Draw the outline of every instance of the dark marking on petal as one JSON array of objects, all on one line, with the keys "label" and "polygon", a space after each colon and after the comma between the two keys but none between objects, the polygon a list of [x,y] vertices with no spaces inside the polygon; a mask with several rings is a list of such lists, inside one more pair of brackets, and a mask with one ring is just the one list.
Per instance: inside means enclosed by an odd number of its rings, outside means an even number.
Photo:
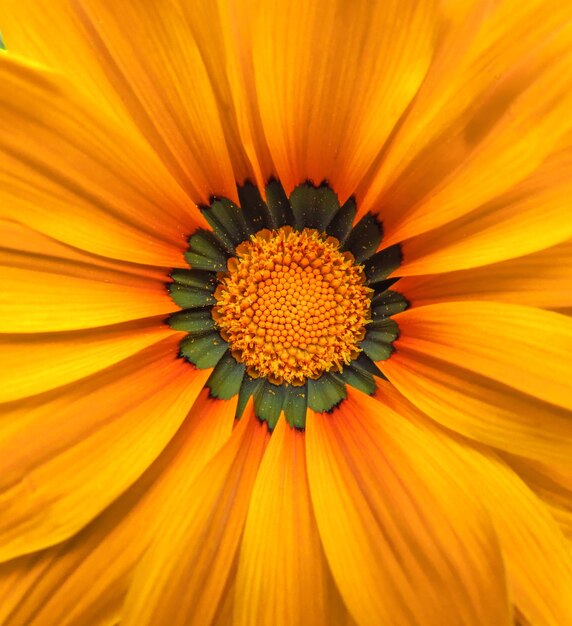
[{"label": "dark marking on petal", "polygon": [[199,369],[206,369],[214,367],[219,361],[227,350],[229,346],[220,336],[217,332],[211,332],[204,335],[198,336],[189,335],[182,340],[180,346],[180,353]]},{"label": "dark marking on petal", "polygon": [[359,345],[364,351],[374,362],[388,359],[394,349],[392,344],[399,335],[398,324],[393,320],[388,318],[375,321],[368,325],[365,338]]},{"label": "dark marking on petal", "polygon": [[290,196],[290,203],[295,220],[294,225],[296,229],[301,230],[305,228],[312,228],[317,230],[323,232],[339,210],[339,204],[337,196],[327,184],[323,183],[318,187],[314,186],[310,181],[296,187]]},{"label": "dark marking on petal", "polygon": [[192,335],[201,335],[215,329],[215,323],[211,315],[211,307],[189,311],[188,310],[177,312],[171,315],[168,319],[168,323],[173,329],[178,330],[185,331]]},{"label": "dark marking on petal", "polygon": [[226,270],[226,262],[230,255],[227,252],[219,239],[213,232],[201,229],[195,232],[189,239],[189,250],[185,254],[185,258],[193,269],[204,270],[215,272]]},{"label": "dark marking on petal", "polygon": [[217,364],[207,381],[206,385],[210,390],[211,396],[220,399],[229,399],[239,393],[245,372],[245,366],[234,359],[228,350]]},{"label": "dark marking on petal", "polygon": [[355,200],[353,197],[350,197],[339,210],[325,230],[327,234],[338,239],[343,246],[352,230],[352,226],[357,212]]},{"label": "dark marking on petal", "polygon": [[229,254],[233,256],[235,246],[247,239],[250,234],[243,211],[236,204],[225,198],[212,197],[210,206],[206,207],[204,206],[200,207],[202,213]]},{"label": "dark marking on petal", "polygon": [[327,372],[316,380],[308,379],[308,406],[313,410],[319,412],[329,411],[337,405],[341,401],[345,399],[347,395],[344,382]]},{"label": "dark marking on petal", "polygon": [[374,322],[380,319],[389,317],[403,311],[408,308],[409,303],[401,293],[389,289],[377,294],[376,294],[372,300],[371,307],[372,319]]},{"label": "dark marking on petal", "polygon": [[307,408],[308,404],[308,393],[307,382],[302,386],[298,386],[286,385],[287,395],[284,404],[283,409],[286,419],[290,425],[297,429],[301,430],[305,429]]},{"label": "dark marking on petal", "polygon": [[348,366],[344,367],[342,372],[335,375],[343,380],[343,382],[369,395],[375,394],[376,386],[373,376],[368,372],[351,364]]},{"label": "dark marking on petal", "polygon": [[238,402],[236,412],[236,418],[239,419],[243,414],[250,397],[256,393],[259,388],[265,383],[263,378],[252,379],[248,374],[245,374],[240,388]]},{"label": "dark marking on petal", "polygon": [[400,244],[396,244],[376,253],[364,262],[364,267],[368,285],[373,285],[381,282],[400,266],[402,261],[402,253]]},{"label": "dark marking on petal", "polygon": [[269,229],[273,228],[270,212],[260,193],[258,188],[248,180],[244,185],[238,188],[239,199],[247,224],[249,230],[249,234],[253,234],[265,228]]},{"label": "dark marking on petal", "polygon": [[211,291],[204,289],[182,285],[178,283],[172,283],[168,285],[169,295],[176,304],[183,309],[201,308],[207,306],[213,306],[216,302],[216,301]]},{"label": "dark marking on petal", "polygon": [[197,270],[175,269],[170,275],[172,280],[182,285],[207,290],[213,294],[217,284],[216,273],[209,271]]},{"label": "dark marking on petal", "polygon": [[270,221],[272,225],[271,228],[276,229],[287,224],[294,225],[294,218],[291,206],[287,196],[281,183],[272,178],[267,184],[265,189]]},{"label": "dark marking on petal", "polygon": [[269,429],[273,430],[281,413],[286,395],[286,385],[274,385],[266,380],[261,388],[260,386],[254,394],[254,408],[256,416],[261,420],[267,422]]},{"label": "dark marking on petal", "polygon": [[375,253],[382,239],[382,230],[381,225],[377,218],[372,214],[368,213],[355,225],[344,244],[343,249],[351,252],[358,264],[363,262]]},{"label": "dark marking on petal", "polygon": [[360,369],[376,377],[385,378],[385,377],[377,365],[369,358],[365,352],[360,352],[358,358],[351,362],[352,367]]}]

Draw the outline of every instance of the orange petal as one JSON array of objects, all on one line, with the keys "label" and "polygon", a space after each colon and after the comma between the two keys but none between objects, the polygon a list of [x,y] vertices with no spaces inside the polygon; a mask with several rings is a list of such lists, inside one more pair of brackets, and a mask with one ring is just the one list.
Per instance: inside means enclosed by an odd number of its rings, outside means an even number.
[{"label": "orange petal", "polygon": [[[395,127],[393,135],[381,151],[370,173],[363,179],[357,194],[362,201],[358,204],[358,213],[364,213],[371,210],[380,210],[383,204],[380,198],[397,178],[402,175],[432,139],[443,130],[442,126],[450,127],[457,118],[458,113],[475,104],[475,96],[483,87],[475,71],[468,85],[463,85],[463,73],[468,63],[467,58],[474,47],[476,35],[484,30],[483,23],[490,18],[492,3],[487,0],[466,0],[462,2],[443,2],[439,4],[439,34],[435,53],[427,69],[426,75],[415,96]],[[487,85],[491,76],[485,75]]]},{"label": "orange petal", "polygon": [[20,225],[0,220],[0,239],[9,247],[0,249],[0,268],[3,278],[3,288],[0,294],[0,326],[4,332],[44,332],[81,329],[113,324],[151,316],[164,315],[177,309],[167,293],[165,285],[168,279],[165,271],[158,273],[156,278],[145,274],[145,267],[139,275],[137,269],[117,263],[112,264],[94,256],[83,254]]},{"label": "orange petal", "polygon": [[[48,257],[58,257],[69,261],[71,265],[78,265],[77,275],[81,275],[81,267],[87,265],[117,273],[125,274],[130,277],[144,279],[156,283],[165,281],[165,268],[147,265],[126,262],[99,256],[63,243],[47,236],[27,226],[8,220],[0,219],[0,228],[2,233],[2,251],[14,253],[18,252],[32,256],[40,253]],[[71,266],[68,272],[72,272]]]},{"label": "orange petal", "polygon": [[502,457],[507,464],[529,487],[543,502],[569,541],[572,541],[572,471],[568,463],[561,464],[551,463],[545,463],[504,453]]},{"label": "orange petal", "polygon": [[560,244],[535,253],[488,266],[467,270],[461,270],[434,275],[405,277],[391,288],[401,292],[414,307],[446,301],[464,300],[491,300],[557,310],[572,307],[572,290],[570,286],[572,273],[572,240]]},{"label": "orange petal", "polygon": [[236,402],[209,399],[208,390],[203,390],[188,417],[165,451],[137,483],[87,527],[70,540],[36,554],[22,557],[0,566],[0,620],[7,626],[54,626],[76,626],[80,624],[115,623],[114,618],[119,614],[136,565],[157,536],[158,528],[163,519],[162,511],[167,510],[181,496],[180,486],[193,480],[229,437],[233,425]]},{"label": "orange petal", "polygon": [[448,302],[409,309],[393,317],[400,327],[400,337],[395,346],[398,352],[406,349],[415,354],[416,359],[433,356],[454,365],[491,379],[537,398],[568,409],[572,408],[572,364],[569,357],[572,350],[572,319],[556,313],[523,306],[489,302]]},{"label": "orange petal", "polygon": [[102,108],[82,97],[59,77],[18,60],[13,55],[3,54],[0,58],[0,80],[11,97],[0,100],[0,150],[4,167],[0,171],[0,217],[20,222],[61,241],[97,254],[127,261],[170,267],[185,265],[181,253],[186,247],[185,236],[204,223],[203,218],[161,164],[143,138],[123,127]]},{"label": "orange petal", "polygon": [[337,606],[333,601],[337,595],[323,552],[311,505],[306,472],[306,459],[304,434],[291,428],[282,418],[274,430],[259,471],[253,491],[240,552],[235,595],[234,624],[249,626],[253,624],[273,624],[277,626],[308,623],[316,626],[341,623],[345,613],[338,599]]},{"label": "orange petal", "polygon": [[[197,4],[182,3],[190,27],[196,34],[213,82],[223,90],[220,100],[224,103],[222,115],[226,115],[227,126],[236,127],[236,140],[227,132],[230,150],[234,156],[240,151],[233,147],[237,139],[240,144],[241,158],[247,165],[237,169],[236,164],[237,180],[243,182],[246,172],[252,172],[251,178],[262,190],[270,177],[277,176],[264,133],[257,104],[258,98],[254,72],[253,39],[259,8],[258,0],[223,0],[217,3],[204,0],[200,4],[201,17],[197,18]],[[220,44],[216,47],[210,44],[214,36]],[[233,164],[237,162],[237,156],[233,157]],[[241,169],[245,174],[239,176]]]},{"label": "orange petal", "polygon": [[[67,0],[56,0],[48,6],[39,7],[29,0],[16,1],[8,0],[6,7],[0,11],[0,18],[11,50],[27,55],[63,72],[99,106],[112,109],[123,125],[141,131],[174,176],[196,202],[206,202],[211,194],[236,195],[232,169],[218,112],[217,91],[220,86],[211,83],[203,61],[203,54],[177,3],[143,3],[127,0],[119,6],[100,0],[78,3]],[[144,54],[141,42],[145,42],[145,49],[152,50],[152,54]],[[219,66],[225,67],[225,59],[219,59]],[[58,37],[54,41],[53,32],[58,32]],[[126,24],[130,30],[126,37]],[[44,28],[50,22],[51,29]]]},{"label": "orange petal", "polygon": [[0,561],[51,545],[69,537],[89,522],[135,481],[159,455],[178,429],[210,374],[210,370],[196,370],[177,356],[178,342],[169,340],[156,345],[121,363],[89,378],[47,394],[4,406],[0,439],[0,447],[4,452],[0,461],[0,497],[3,513],[0,522]]},{"label": "orange petal", "polygon": [[[88,32],[77,11],[77,4],[69,0],[53,0],[49,5],[35,6],[33,0],[5,0],[0,6],[0,23],[8,51],[50,68],[64,75],[93,102],[100,108],[105,108],[131,130],[135,128],[131,120],[125,115],[124,104],[111,86],[103,67],[89,40]],[[46,29],[47,22],[51,25],[52,29]],[[54,32],[60,33],[58,37],[53,36]]]},{"label": "orange petal", "polygon": [[[487,438],[487,433],[493,433],[498,426],[499,419],[493,410],[489,426],[483,425],[481,432],[484,436],[472,437],[495,446],[495,454],[521,478],[526,484],[544,503],[565,532],[572,538],[572,471],[569,466],[570,450],[566,453],[563,448],[560,460],[554,455],[543,453],[535,454],[534,450],[541,450],[543,433],[549,432],[554,428],[549,411],[554,408],[549,408],[542,413],[530,410],[530,418],[521,431],[515,432],[528,414],[523,408],[521,411],[517,401],[513,427],[502,436],[497,437],[496,444]],[[420,420],[427,424],[427,415],[407,399],[392,383],[378,380],[375,398],[408,419],[416,422]],[[458,428],[441,420],[442,424],[448,426],[447,433],[457,441],[462,441]],[[537,432],[531,432],[528,441],[521,435],[535,419],[537,426]],[[561,439],[570,440],[570,433],[560,434],[556,431],[553,440]],[[448,412],[442,410],[431,416],[435,423],[441,421],[435,418]],[[471,411],[471,403],[466,403],[466,414]],[[481,411],[482,416],[489,412],[489,407]],[[477,444],[476,447],[480,450],[485,447]]]},{"label": "orange petal", "polygon": [[307,424],[307,448],[310,489],[318,526],[328,561],[342,597],[358,624],[417,624],[441,626],[445,624],[506,624],[511,624],[509,598],[504,583],[503,564],[493,530],[484,511],[471,493],[464,465],[443,442],[364,394],[348,389],[348,399],[332,414],[310,414]]},{"label": "orange petal", "polygon": [[[251,16],[253,37],[252,49],[256,92],[264,132],[278,173],[287,190],[309,178],[318,183],[327,178],[343,200],[352,194],[422,82],[433,52],[436,23],[433,3],[389,0],[380,4],[363,0],[349,4],[342,0],[323,3],[308,3],[301,0],[277,2],[267,0],[252,4],[257,13]],[[336,47],[333,63],[332,46]]]},{"label": "orange petal", "polygon": [[[433,90],[433,100],[427,95],[424,106],[428,109],[411,111],[410,128],[415,135],[418,123],[421,136],[404,143],[399,160],[408,154],[407,163],[399,165],[388,154],[383,167],[400,169],[378,175],[362,204],[362,210],[374,208],[382,213],[387,244],[397,242],[443,225],[496,198],[524,179],[555,151],[572,126],[568,111],[571,103],[570,64],[571,13],[569,8],[556,10],[564,20],[556,26],[551,18],[552,33],[527,23],[535,37],[530,48],[516,57],[511,53],[497,61],[494,55],[498,41],[483,54],[477,43],[467,49],[479,52],[478,57],[461,64],[459,75],[450,76],[454,89],[445,95]],[[481,28],[485,39],[492,30],[494,38],[503,27],[495,19]],[[522,24],[506,34],[506,40],[498,45],[502,49],[511,45]],[[395,137],[394,146],[399,146],[401,137]],[[459,105],[454,101],[463,89]]]},{"label": "orange petal", "polygon": [[437,422],[450,429],[477,441],[526,457],[543,461],[566,462],[572,454],[572,424],[569,411],[531,397],[486,377],[427,355],[421,355],[404,348],[393,354],[389,360],[380,365],[392,384],[413,404]]},{"label": "orange petal", "polygon": [[235,558],[248,508],[250,496],[268,435],[266,427],[253,416],[251,409],[247,409],[231,438],[193,481],[181,481],[177,500],[164,505],[162,512],[163,518],[157,539],[137,568],[125,607],[125,614],[122,621],[125,625],[168,624],[175,626],[203,625],[211,622],[220,603]]},{"label": "orange petal", "polygon": [[513,601],[521,612],[529,618],[532,624],[558,625],[572,621],[572,596],[567,592],[572,586],[572,551],[548,510],[514,471],[494,454],[480,447],[476,448],[464,441],[429,423],[424,415],[417,410],[389,384],[381,382],[376,397],[381,403],[389,405],[395,411],[441,440],[465,467],[464,475],[468,481],[473,483],[474,492],[488,510],[498,535],[513,594]]},{"label": "orange petal", "polygon": [[405,241],[402,245],[403,261],[398,274],[403,276],[444,272],[482,266],[536,252],[570,239],[572,233],[569,200],[572,194],[572,149],[560,153],[546,162],[530,177],[505,194],[442,227]]},{"label": "orange petal", "polygon": [[162,320],[152,318],[130,323],[87,330],[27,335],[23,334],[11,335],[0,335],[0,361],[4,366],[0,375],[0,402],[6,402],[37,394],[79,380],[115,364],[164,338],[181,334],[170,329]]},{"label": "orange petal", "polygon": [[[77,11],[89,32],[90,43],[128,110],[145,136],[174,176],[196,202],[208,202],[209,197],[214,194],[236,199],[235,177],[232,168],[218,111],[219,106],[203,61],[202,54],[177,2],[143,3],[136,0],[125,0],[119,4],[102,0],[85,0]],[[153,54],[142,54],[142,41]],[[129,37],[125,33],[125,24],[129,24]]]}]

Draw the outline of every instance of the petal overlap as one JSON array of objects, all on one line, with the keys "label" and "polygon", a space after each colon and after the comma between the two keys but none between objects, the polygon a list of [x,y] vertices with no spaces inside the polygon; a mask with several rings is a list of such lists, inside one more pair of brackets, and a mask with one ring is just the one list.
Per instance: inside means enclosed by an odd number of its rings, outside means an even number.
[{"label": "petal overlap", "polygon": [[195,205],[165,169],[160,160],[141,136],[123,127],[107,110],[94,107],[92,102],[56,73],[11,55],[1,54],[0,59],[0,78],[11,98],[0,101],[1,202],[0,217],[25,224],[56,239],[99,255],[132,262],[169,267],[181,266],[186,235],[205,223]]},{"label": "petal overlap", "polygon": [[391,410],[362,394],[351,391],[343,408],[331,414],[314,414],[308,423],[307,442],[309,461],[308,468],[311,496],[326,555],[342,597],[358,624],[387,623],[424,625],[436,624],[511,624],[511,611],[504,581],[504,568],[497,540],[487,515],[459,480],[451,480],[463,466],[447,449],[427,433],[415,428]]},{"label": "petal overlap", "polygon": [[157,512],[174,505],[180,498],[180,484],[195,477],[230,438],[236,401],[214,402],[203,390],[188,417],[165,450],[138,481],[100,516],[71,539],[41,552],[16,559],[0,566],[0,594],[4,600],[0,606],[0,619],[9,626],[51,626],[56,623],[62,626],[77,626],[94,623],[118,623],[133,571],[156,537],[162,518]]},{"label": "petal overlap", "polygon": [[141,626],[145,624],[169,623],[174,626],[209,623],[215,616],[234,564],[251,493],[268,435],[265,425],[257,421],[251,410],[247,409],[233,435],[193,481],[187,480],[180,485],[179,499],[163,507],[159,536],[139,566],[129,595],[126,601],[124,624]]}]

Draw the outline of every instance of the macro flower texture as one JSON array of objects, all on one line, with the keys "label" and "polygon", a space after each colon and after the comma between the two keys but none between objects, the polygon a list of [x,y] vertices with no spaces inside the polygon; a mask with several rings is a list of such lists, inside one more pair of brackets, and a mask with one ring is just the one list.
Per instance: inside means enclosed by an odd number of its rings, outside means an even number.
[{"label": "macro flower texture", "polygon": [[0,626],[572,626],[572,114],[572,4],[567,0],[0,0],[0,75],[0,277]]}]

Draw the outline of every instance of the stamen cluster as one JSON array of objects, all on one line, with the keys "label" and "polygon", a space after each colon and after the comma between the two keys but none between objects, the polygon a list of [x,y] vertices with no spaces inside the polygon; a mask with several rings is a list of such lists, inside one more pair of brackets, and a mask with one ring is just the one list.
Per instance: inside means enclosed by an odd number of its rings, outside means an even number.
[{"label": "stamen cluster", "polygon": [[365,286],[365,276],[362,266],[356,265],[352,253],[340,251],[340,241],[308,227],[300,232],[286,226],[276,230],[261,230],[236,248],[236,256],[228,260],[228,272],[219,274],[219,284],[214,295],[217,303],[211,312],[222,337],[229,342],[234,359],[246,365],[248,374],[253,378],[264,377],[275,384],[303,385],[307,378],[317,379],[326,371],[339,370],[357,357],[360,351],[357,345],[365,336],[365,325],[369,320],[371,290]]}]

